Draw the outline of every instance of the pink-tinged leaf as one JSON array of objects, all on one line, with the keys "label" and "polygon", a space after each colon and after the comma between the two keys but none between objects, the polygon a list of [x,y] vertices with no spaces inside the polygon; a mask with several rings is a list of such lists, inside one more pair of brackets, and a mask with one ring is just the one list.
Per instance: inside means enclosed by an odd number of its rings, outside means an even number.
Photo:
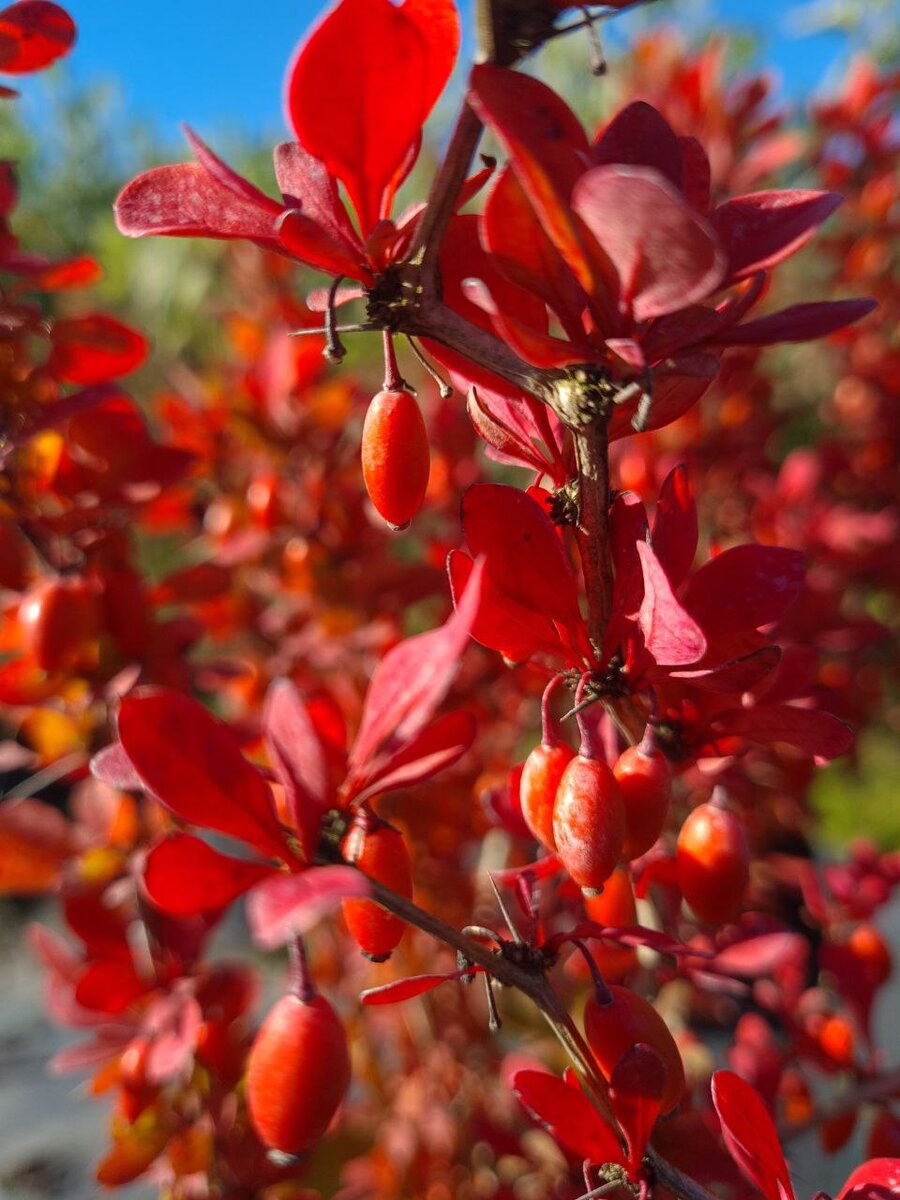
[{"label": "pink-tinged leaf", "polygon": [[174,990],[171,994],[161,996],[152,1003],[144,1016],[142,1029],[150,1038],[146,1062],[146,1078],[150,1084],[162,1085],[179,1077],[186,1083],[194,1064],[194,1058],[203,1021],[203,1012],[196,998]]},{"label": "pink-tinged leaf", "polygon": [[865,1162],[855,1169],[848,1178],[836,1200],[895,1200],[900,1193],[900,1158],[875,1158]]},{"label": "pink-tinged leaf", "polygon": [[638,622],[644,637],[647,650],[660,666],[689,665],[698,661],[706,651],[706,639],[701,629],[676,598],[666,574],[650,546],[645,542],[637,542],[637,550],[641,561],[644,583],[644,595],[639,613]]},{"label": "pink-tinged leaf", "polygon": [[115,743],[106,747],[93,756],[90,761],[90,770],[92,775],[101,782],[117,790],[130,791],[141,791],[144,785],[120,743]]},{"label": "pink-tinged leaf", "polygon": [[661,113],[644,101],[636,101],[623,108],[609,123],[595,141],[592,157],[594,165],[620,164],[650,168],[662,176],[676,189],[682,189],[682,155],[680,141]]},{"label": "pink-tinged leaf", "polygon": [[807,956],[807,943],[801,935],[785,931],[764,934],[731,945],[718,953],[711,965],[726,974],[750,978],[768,976],[788,963],[802,964]]},{"label": "pink-tinged leaf", "polygon": [[133,1027],[124,1025],[120,1031],[116,1031],[106,1028],[89,1040],[66,1047],[51,1058],[47,1068],[52,1075],[61,1075],[81,1071],[92,1071],[120,1055],[135,1033]]},{"label": "pink-tinged leaf", "polygon": [[[705,354],[675,360],[675,374],[663,373],[660,367],[653,370],[653,395],[649,416],[642,428],[645,433],[665,427],[689,411],[703,395],[718,372],[719,360],[714,354]],[[631,421],[637,410],[639,397],[635,396],[632,400],[615,408],[610,425],[610,441],[635,434]],[[682,375],[676,372],[682,368]]]},{"label": "pink-tinged leaf", "polygon": [[698,526],[696,505],[686,467],[682,464],[673,468],[666,478],[659,493],[650,542],[657,558],[673,587],[677,588],[688,574],[696,553],[698,540]]},{"label": "pink-tinged leaf", "polygon": [[407,0],[400,6],[388,0],[341,0],[299,48],[286,79],[286,107],[288,118],[302,146],[345,184],[365,237],[383,214],[384,195],[392,190],[426,119],[452,71],[459,42],[458,18],[451,0]]},{"label": "pink-tinged leaf", "polygon": [[564,366],[591,356],[591,348],[585,339],[573,342],[541,332],[509,315],[496,303],[489,290],[481,281],[469,280],[464,283],[465,296],[489,313],[495,331],[518,355],[534,365],[547,369]]},{"label": "pink-tinged leaf", "polygon": [[274,168],[277,181],[287,207],[300,210],[334,241],[343,245],[346,251],[360,258],[362,245],[346,211],[335,180],[329,175],[323,164],[295,142],[280,143],[274,150]]},{"label": "pink-tinged leaf", "polygon": [[115,203],[116,222],[121,233],[135,237],[151,235],[198,236],[222,239],[249,239],[270,247],[275,245],[275,222],[285,208],[260,193],[252,200],[224,185],[198,163],[184,163],[153,168],[134,179],[123,189]]},{"label": "pink-tinged leaf", "polygon": [[794,305],[773,314],[729,328],[715,339],[721,345],[768,345],[784,342],[801,342],[826,336],[861,319],[877,307],[877,301],[865,299],[851,299]]},{"label": "pink-tinged leaf", "polygon": [[446,982],[472,977],[484,969],[478,966],[474,966],[443,974],[429,974],[410,977],[395,981],[373,988],[364,990],[360,995],[360,1000],[364,1005],[375,1006],[394,1004],[425,994]]},{"label": "pink-tinged leaf", "polygon": [[33,923],[28,926],[26,937],[27,943],[31,952],[46,969],[67,982],[74,983],[80,973],[82,965],[81,958],[67,941],[53,931],[37,923]]},{"label": "pink-tinged leaf", "polygon": [[594,938],[632,947],[646,947],[660,953],[675,956],[696,956],[697,950],[662,932],[638,926],[604,926],[594,921],[586,921],[578,924],[571,930],[553,935],[546,944],[557,948],[567,942]]},{"label": "pink-tinged leaf", "polygon": [[719,714],[710,727],[715,738],[743,737],[750,741],[765,744],[785,743],[796,747],[813,757],[827,761],[847,753],[853,745],[854,733],[850,727],[829,713],[817,710],[800,708],[788,705],[761,704],[755,707],[733,710]]},{"label": "pink-tinged leaf", "polygon": [[[552,90],[538,80],[505,68],[481,63],[472,70],[469,103],[509,154],[510,164],[548,237],[586,292],[597,299],[606,290],[615,293],[615,278],[608,261],[602,261],[602,254],[591,247],[569,205],[570,195],[589,158],[590,150],[585,133],[575,115]],[[522,251],[526,262],[534,257],[528,246]]]},{"label": "pink-tinged leaf", "polygon": [[711,667],[684,671],[670,671],[669,677],[683,682],[702,691],[718,694],[737,695],[750,690],[762,682],[780,663],[783,651],[777,646],[765,646],[746,655]]},{"label": "pink-tinged leaf", "polygon": [[757,1091],[735,1074],[727,1070],[714,1073],[712,1084],[712,1099],[721,1124],[724,1138],[730,1154],[747,1178],[760,1189],[768,1200],[795,1200],[788,1170],[773,1122]]},{"label": "pink-tinged leaf", "polygon": [[629,1172],[634,1178],[640,1166],[649,1138],[662,1106],[662,1099],[667,1083],[667,1070],[660,1055],[648,1044],[638,1043],[630,1048],[617,1063],[610,1077],[610,1101],[616,1117],[625,1135],[629,1152]]},{"label": "pink-tinged leaf", "polygon": [[500,419],[494,415],[483,401],[476,388],[472,386],[469,390],[467,401],[467,410],[472,423],[480,437],[501,456],[500,460],[512,464],[525,466],[541,474],[552,470],[553,464],[544,459],[535,445],[519,436],[517,432],[504,425]]},{"label": "pink-tinged leaf", "polygon": [[12,74],[23,74],[45,68],[69,51],[76,39],[76,26],[70,15],[58,5],[47,0],[19,0],[0,11],[0,71]]},{"label": "pink-tinged leaf", "polygon": [[748,544],[730,548],[704,564],[692,576],[683,594],[683,603],[709,635],[759,628],[779,619],[801,592],[805,575],[805,559],[799,551],[782,547]]},{"label": "pink-tinged leaf", "polygon": [[280,679],[273,682],[268,691],[263,714],[263,729],[267,749],[278,779],[285,790],[290,815],[305,854],[309,859],[314,852],[322,814],[333,798],[327,751],[307,707],[294,685],[288,679]]},{"label": "pink-tinged leaf", "polygon": [[581,1090],[548,1073],[528,1069],[516,1071],[511,1080],[511,1086],[523,1105],[537,1121],[546,1126],[555,1140],[572,1154],[595,1163],[622,1162],[623,1155],[616,1136]]},{"label": "pink-tinged leaf", "polygon": [[458,669],[461,657],[468,643],[482,600],[481,594],[483,566],[476,564],[455,612],[441,628],[404,641],[390,651],[376,668],[368,689],[358,732],[350,758],[348,780],[354,785],[366,777],[368,760],[389,748],[399,748],[416,736],[431,719],[445,696]]},{"label": "pink-tinged leaf", "polygon": [[374,795],[407,787],[430,778],[454,763],[469,749],[475,737],[476,725],[474,717],[469,712],[460,711],[447,714],[428,725],[413,739],[403,744],[399,751],[382,759],[373,760],[367,770],[367,781],[364,788],[352,795],[356,803]]},{"label": "pink-tinged leaf", "polygon": [[345,275],[368,282],[372,276],[364,262],[362,249],[347,249],[343,243],[332,238],[322,230],[318,224],[298,209],[289,209],[282,214],[276,223],[275,230],[280,247],[287,253],[302,262],[326,273]]},{"label": "pink-tinged leaf", "polygon": [[811,238],[816,230],[841,203],[842,197],[833,193],[795,189],[778,191],[763,191],[730,199],[712,212],[711,221],[729,255],[728,282],[735,281],[759,271],[769,269],[797,251]]},{"label": "pink-tinged leaf", "polygon": [[615,574],[614,595],[614,605],[617,612],[630,616],[637,613],[643,597],[643,576],[637,544],[647,539],[647,519],[645,507],[636,493],[624,492],[617,496],[610,509],[610,532],[611,554]]},{"label": "pink-tinged leaf", "polygon": [[277,869],[268,865],[239,860],[221,854],[201,840],[190,835],[177,833],[166,838],[151,849],[144,870],[144,885],[151,902],[163,911],[174,916],[188,916],[223,909]]},{"label": "pink-tinged leaf", "polygon": [[689,207],[681,195],[658,173],[641,167],[604,166],[591,169],[580,178],[572,193],[572,205],[618,272],[620,287],[619,309],[639,321],[658,317],[703,299],[716,290],[725,275],[726,257],[710,224]]},{"label": "pink-tinged leaf", "polygon": [[299,874],[278,874],[258,885],[247,897],[247,913],[251,932],[256,943],[263,949],[272,950],[284,945],[294,936],[304,934],[325,916],[338,909],[344,899],[363,898],[369,894],[369,884],[362,873],[349,866],[329,866],[320,868],[311,868]]},{"label": "pink-tinged leaf", "polygon": [[126,696],[119,709],[118,729],[122,747],[145,788],[187,824],[220,832],[247,842],[266,855],[277,858],[288,856],[285,838],[276,817],[269,789],[260,772],[243,757],[240,744],[231,729],[186,695],[162,689],[142,689]]}]

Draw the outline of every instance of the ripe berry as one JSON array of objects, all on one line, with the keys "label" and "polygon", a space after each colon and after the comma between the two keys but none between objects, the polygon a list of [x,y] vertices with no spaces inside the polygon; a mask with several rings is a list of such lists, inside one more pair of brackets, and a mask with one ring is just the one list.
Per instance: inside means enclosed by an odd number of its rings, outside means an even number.
[{"label": "ripe berry", "polygon": [[[411,862],[409,852],[402,834],[388,824],[380,822],[369,813],[363,812],[354,824],[344,840],[342,851],[346,861],[354,864],[365,873],[400,895],[411,900],[413,891]],[[377,962],[385,961],[401,940],[406,927],[404,922],[372,900],[362,899],[343,900],[342,908],[349,932],[367,958]]]},{"label": "ripe berry", "polygon": [[521,808],[523,817],[531,833],[543,846],[552,851],[557,850],[553,829],[553,810],[559,785],[565,769],[575,756],[571,747],[563,742],[547,744],[542,741],[530,753],[524,763],[520,785]]},{"label": "ripe berry", "polygon": [[678,1048],[665,1022],[652,1005],[628,988],[610,984],[608,990],[612,999],[604,1005],[594,994],[589,997],[584,1012],[585,1035],[591,1050],[605,1077],[609,1079],[618,1062],[633,1045],[644,1042],[659,1055],[666,1069],[666,1083],[662,1098],[662,1112],[668,1112],[679,1102],[685,1089],[684,1067]]},{"label": "ripe berry", "polygon": [[325,1132],[347,1091],[351,1073],[349,1052],[343,1026],[330,1004],[319,994],[307,1004],[296,995],[290,994],[281,998],[267,1016],[255,1040],[248,1057],[247,1100],[252,1123],[264,1144],[285,1154],[299,1155],[313,1145]]},{"label": "ripe berry", "polygon": [[[604,883],[602,892],[597,896],[584,899],[587,918],[603,926],[614,927],[633,926],[637,924],[636,903],[630,869],[626,866],[618,866]],[[591,955],[605,980],[619,981],[639,964],[635,948],[592,939],[590,943]]]},{"label": "ripe berry", "polygon": [[639,858],[653,846],[664,829],[668,813],[672,787],[671,769],[666,759],[653,745],[652,734],[640,744],[626,749],[612,768],[622,794],[625,807],[626,835],[622,856],[626,862]]},{"label": "ripe berry", "polygon": [[625,836],[625,816],[622,796],[613,773],[603,760],[578,753],[566,767],[560,782],[553,811],[553,834],[559,856],[570,875],[586,894],[594,894],[611,875],[620,858]]},{"label": "ripe berry", "polygon": [[732,918],[740,907],[749,881],[749,850],[741,823],[734,814],[713,802],[700,805],[685,820],[677,840],[676,874],[679,887],[689,906],[701,920],[713,924],[722,923]]},{"label": "ripe berry", "polygon": [[89,662],[89,645],[98,635],[100,623],[100,610],[97,596],[91,586],[82,578],[62,578],[43,581],[28,592],[21,603],[18,613],[25,647],[41,669],[50,672],[81,667]]},{"label": "ripe berry", "polygon": [[393,529],[400,529],[408,525],[421,506],[427,488],[430,465],[430,450],[424,421],[415,397],[405,389],[381,391],[372,399],[365,418],[361,445],[363,477],[368,494],[376,510]]},{"label": "ripe berry", "polygon": [[880,987],[890,977],[892,970],[892,960],[890,952],[883,938],[875,926],[864,922],[855,928],[848,939],[848,948],[859,963],[864,978],[871,986]]}]

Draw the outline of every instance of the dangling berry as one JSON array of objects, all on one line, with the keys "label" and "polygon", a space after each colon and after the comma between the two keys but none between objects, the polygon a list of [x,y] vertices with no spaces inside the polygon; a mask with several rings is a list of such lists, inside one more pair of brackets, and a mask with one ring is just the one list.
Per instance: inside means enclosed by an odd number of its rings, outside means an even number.
[{"label": "dangling berry", "polygon": [[382,390],[372,399],[365,418],[361,448],[363,477],[368,494],[376,510],[393,529],[401,529],[408,525],[421,507],[427,489],[430,467],[430,449],[424,421],[415,397],[406,389],[401,388],[394,390]]},{"label": "dangling berry", "polygon": [[714,800],[694,808],[685,821],[677,839],[676,873],[678,885],[686,902],[701,920],[713,924],[719,924],[729,920],[736,914],[742,902],[749,880],[750,854],[743,828],[737,817]]},{"label": "dangling berry", "polygon": [[680,1101],[685,1089],[684,1068],[679,1050],[665,1022],[653,1006],[628,988],[610,984],[608,988],[609,998],[605,1004],[596,994],[590,996],[585,1007],[584,1024],[586,1039],[605,1077],[609,1079],[619,1060],[637,1043],[646,1043],[659,1055],[666,1069],[666,1084],[662,1098],[662,1113],[668,1112]]},{"label": "dangling berry", "polygon": [[[410,855],[402,833],[365,810],[360,813],[343,842],[342,851],[344,859],[401,896],[411,900],[413,892],[412,873]],[[376,962],[384,962],[400,942],[406,927],[404,922],[370,899],[350,899],[342,902],[343,914],[349,931],[366,957]]]},{"label": "dangling berry", "polygon": [[267,1015],[248,1056],[247,1099],[251,1120],[263,1144],[288,1155],[299,1155],[312,1146],[325,1132],[349,1087],[351,1070],[347,1040],[342,1024],[330,1004],[320,995],[314,995],[307,1003],[294,993],[282,997]]},{"label": "dangling berry", "polygon": [[[609,927],[624,927],[637,925],[636,903],[630,869],[626,866],[618,866],[604,883],[602,891],[598,896],[586,898],[584,904],[588,919],[601,925]],[[619,981],[639,964],[635,948],[592,939],[590,945],[593,958],[605,980]]]},{"label": "dangling berry", "polygon": [[613,773],[594,747],[592,733],[580,713],[578,718],[582,737],[580,751],[566,767],[559,784],[553,812],[553,834],[560,859],[573,879],[587,895],[595,894],[612,873],[620,859],[625,837],[625,816],[622,796]]},{"label": "dangling berry", "polygon": [[23,597],[18,614],[22,629],[23,643],[41,669],[50,672],[68,669],[77,669],[90,663],[91,644],[100,631],[100,610],[96,592],[84,578],[65,577],[40,582]]},{"label": "dangling berry", "polygon": [[650,725],[642,742],[625,750],[613,767],[613,771],[622,793],[625,807],[626,837],[621,857],[628,862],[640,857],[653,846],[664,829],[668,814],[672,787],[671,770],[667,761],[654,744],[652,729]]},{"label": "dangling berry", "polygon": [[532,834],[543,846],[552,851],[557,850],[553,830],[553,810],[559,785],[565,769],[575,756],[571,747],[562,740],[558,722],[553,718],[550,708],[551,695],[563,677],[557,676],[545,689],[542,704],[542,740],[530,753],[523,766],[520,785],[520,794],[522,815]]}]

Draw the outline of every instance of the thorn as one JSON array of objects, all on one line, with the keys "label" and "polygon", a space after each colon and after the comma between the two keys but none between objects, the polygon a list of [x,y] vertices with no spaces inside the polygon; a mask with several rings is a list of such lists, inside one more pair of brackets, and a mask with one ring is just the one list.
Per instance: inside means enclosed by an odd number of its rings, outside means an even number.
[{"label": "thorn", "polygon": [[449,399],[454,393],[454,388],[445,380],[439,374],[423,353],[414,339],[406,334],[406,339],[415,356],[423,368],[438,385],[440,395],[442,399]]},{"label": "thorn", "polygon": [[488,1006],[488,1024],[490,1032],[495,1033],[499,1031],[502,1026],[502,1021],[499,1014],[493,990],[491,976],[485,972],[484,976],[486,995]]},{"label": "thorn", "polygon": [[504,902],[491,872],[489,872],[488,877],[499,908],[504,920],[516,943],[523,944],[523,939]]},{"label": "thorn", "polygon": [[341,342],[336,327],[336,298],[338,289],[343,280],[344,276],[336,276],[329,289],[326,306],[324,329],[326,336],[326,344],[322,355],[329,363],[336,364],[340,363],[346,354],[346,349]]}]

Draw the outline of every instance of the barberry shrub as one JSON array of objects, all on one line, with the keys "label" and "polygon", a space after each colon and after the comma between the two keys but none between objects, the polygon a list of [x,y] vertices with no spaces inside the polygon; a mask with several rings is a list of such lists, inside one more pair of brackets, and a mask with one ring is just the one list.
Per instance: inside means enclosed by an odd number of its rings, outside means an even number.
[{"label": "barberry shrub", "polygon": [[[897,293],[888,286],[897,198],[890,109],[899,81],[860,60],[837,95],[795,130],[770,108],[765,78],[731,79],[720,42],[694,51],[669,30],[642,36],[605,80],[595,80],[600,14],[548,1],[478,0],[477,56],[447,148],[431,177],[417,164],[425,124],[456,64],[460,26],[452,0],[339,0],[293,53],[284,91],[291,138],[273,152],[279,200],[256,188],[189,132],[193,161],[154,168],[124,186],[115,208],[121,232],[229,241],[225,357],[129,396],[120,381],[147,361],[147,339],[112,316],[52,301],[97,279],[92,259],[48,260],[21,248],[9,224],[18,199],[12,163],[0,166],[4,492],[0,495],[4,757],[24,778],[0,804],[0,887],[6,895],[51,895],[67,935],[31,927],[52,1018],[87,1035],[55,1056],[54,1070],[90,1072],[90,1093],[114,1098],[109,1147],[95,1173],[106,1189],[145,1179],[171,1200],[549,1196],[792,1200],[784,1145],[806,1133],[832,1154],[861,1131],[859,1159],[837,1200],[885,1200],[900,1193],[898,1077],[877,1045],[874,1010],[892,976],[892,954],[877,924],[900,878],[899,856],[859,842],[837,860],[821,857],[811,799],[818,766],[855,751],[854,733],[879,727],[896,671],[886,628],[897,603]],[[46,67],[73,43],[72,19],[48,0],[21,0],[0,13],[0,71]],[[531,53],[573,29],[587,29],[583,87],[623,99],[589,132],[553,88],[519,68]],[[342,367],[345,338],[381,333],[383,384]],[[213,938],[241,901],[258,956],[222,959]],[[818,392],[795,386],[770,345],[810,342]],[[36,794],[50,780],[64,785],[61,808]],[[502,158],[474,160],[486,129]],[[808,186],[777,187],[786,166]]]}]

